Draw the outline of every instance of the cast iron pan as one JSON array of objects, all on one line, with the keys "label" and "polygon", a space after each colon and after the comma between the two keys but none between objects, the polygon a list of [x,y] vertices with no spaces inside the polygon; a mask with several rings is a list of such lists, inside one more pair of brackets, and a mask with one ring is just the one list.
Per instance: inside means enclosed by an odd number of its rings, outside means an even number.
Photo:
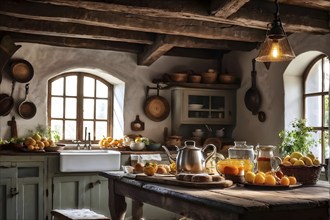
[{"label": "cast iron pan", "polygon": [[253,69],[251,72],[252,84],[251,88],[246,92],[244,101],[247,108],[247,109],[251,111],[253,115],[259,114],[258,113],[258,111],[261,105],[261,96],[257,88],[256,81],[256,75],[257,73],[255,69],[255,59],[252,60],[252,65]]},{"label": "cast iron pan", "polygon": [[14,91],[15,85],[15,81],[13,81],[12,84],[12,88],[11,95],[9,96],[6,94],[1,94],[0,97],[0,116],[7,116],[11,111],[14,105],[13,93]]},{"label": "cast iron pan", "polygon": [[25,98],[19,105],[17,110],[19,115],[24,119],[30,119],[34,117],[37,111],[35,104],[32,102],[28,101],[29,85],[30,84],[26,84],[25,87],[26,91]]},{"label": "cast iron pan", "polygon": [[8,73],[11,78],[16,81],[22,83],[26,83],[30,81],[33,77],[34,74],[34,70],[31,64],[27,61],[23,59],[14,59],[16,60],[12,60],[9,65],[9,69]]},{"label": "cast iron pan", "polygon": [[164,97],[160,96],[159,95],[159,87],[157,84],[157,95],[152,96],[148,97],[149,87],[147,87],[147,98],[144,105],[144,111],[148,118],[156,122],[161,121],[167,118],[169,114],[170,110],[170,106],[168,102]]}]

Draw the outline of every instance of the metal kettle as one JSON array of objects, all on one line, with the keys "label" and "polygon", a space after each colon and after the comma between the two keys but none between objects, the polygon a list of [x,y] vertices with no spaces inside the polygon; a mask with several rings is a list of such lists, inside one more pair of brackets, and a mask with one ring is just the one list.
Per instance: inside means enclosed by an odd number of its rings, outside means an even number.
[{"label": "metal kettle", "polygon": [[[169,158],[170,162],[175,161],[176,163],[176,169],[177,173],[185,172],[188,173],[204,173],[207,161],[213,156],[215,155],[216,151],[216,146],[212,144],[209,144],[203,147],[204,148],[199,148],[195,146],[195,141],[189,140],[188,140],[184,142],[184,147],[180,148],[176,146],[175,146],[177,149],[177,153],[176,157],[172,156],[168,149],[164,146],[162,146]],[[203,155],[207,153],[205,151],[208,147],[212,147],[212,152],[207,155]]]}]

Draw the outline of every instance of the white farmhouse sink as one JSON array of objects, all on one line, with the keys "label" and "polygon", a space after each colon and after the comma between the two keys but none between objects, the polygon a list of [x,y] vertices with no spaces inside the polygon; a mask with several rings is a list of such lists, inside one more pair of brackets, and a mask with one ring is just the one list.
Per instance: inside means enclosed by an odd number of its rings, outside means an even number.
[{"label": "white farmhouse sink", "polygon": [[97,171],[116,170],[120,170],[120,160],[121,156],[120,152],[116,151],[108,150],[64,150],[60,152],[60,172],[93,172]]}]

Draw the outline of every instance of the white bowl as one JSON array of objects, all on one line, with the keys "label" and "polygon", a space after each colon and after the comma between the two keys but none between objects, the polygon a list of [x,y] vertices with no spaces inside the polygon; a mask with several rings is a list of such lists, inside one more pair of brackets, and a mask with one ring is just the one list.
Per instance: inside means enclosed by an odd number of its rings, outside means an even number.
[{"label": "white bowl", "polygon": [[145,143],[141,142],[135,143],[136,142],[131,142],[130,145],[130,149],[134,151],[139,151],[144,149],[145,147]]},{"label": "white bowl", "polygon": [[204,133],[205,132],[199,131],[196,131],[192,132],[193,136],[198,137],[202,137]]}]

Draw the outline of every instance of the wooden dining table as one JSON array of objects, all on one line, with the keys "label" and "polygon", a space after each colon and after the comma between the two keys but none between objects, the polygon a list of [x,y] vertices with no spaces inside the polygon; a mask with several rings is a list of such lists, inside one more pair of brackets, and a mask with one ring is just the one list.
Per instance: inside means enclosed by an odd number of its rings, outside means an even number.
[{"label": "wooden dining table", "polygon": [[330,186],[329,182],[323,181],[318,181],[316,185],[308,186],[303,185],[294,187],[266,187],[250,186],[242,184],[235,184],[230,187],[204,187],[200,188],[151,182],[137,179],[120,171],[113,171],[109,172],[102,172],[100,175],[108,178],[109,196],[109,207],[112,220],[124,220],[127,206],[125,201],[125,197],[132,198],[132,215],[133,219],[139,219],[143,217],[143,204],[147,203],[190,218],[198,220],[257,220],[261,219],[270,220],[329,220],[330,206],[329,200],[330,196],[329,190]]}]

